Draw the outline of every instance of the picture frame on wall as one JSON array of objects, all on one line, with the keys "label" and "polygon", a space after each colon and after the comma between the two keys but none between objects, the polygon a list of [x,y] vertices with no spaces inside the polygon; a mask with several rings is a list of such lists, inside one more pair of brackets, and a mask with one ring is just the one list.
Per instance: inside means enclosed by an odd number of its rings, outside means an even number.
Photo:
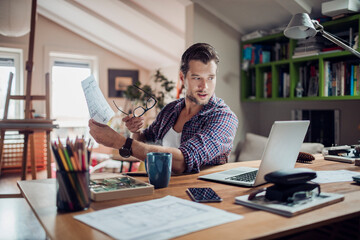
[{"label": "picture frame on wall", "polygon": [[108,69],[108,97],[115,97],[113,98],[121,97],[119,98],[124,97],[124,93],[127,89],[127,87],[133,84],[135,84],[139,81],[138,77],[139,73],[138,70],[134,70],[114,69]]}]

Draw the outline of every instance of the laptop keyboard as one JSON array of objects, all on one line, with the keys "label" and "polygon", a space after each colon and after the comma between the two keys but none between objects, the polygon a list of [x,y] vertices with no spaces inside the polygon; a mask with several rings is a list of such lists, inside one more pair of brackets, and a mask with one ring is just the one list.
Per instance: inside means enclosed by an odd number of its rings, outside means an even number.
[{"label": "laptop keyboard", "polygon": [[255,180],[257,172],[259,171],[257,170],[254,171],[245,173],[244,173],[237,175],[226,178],[226,180],[240,181],[243,182],[253,182]]}]

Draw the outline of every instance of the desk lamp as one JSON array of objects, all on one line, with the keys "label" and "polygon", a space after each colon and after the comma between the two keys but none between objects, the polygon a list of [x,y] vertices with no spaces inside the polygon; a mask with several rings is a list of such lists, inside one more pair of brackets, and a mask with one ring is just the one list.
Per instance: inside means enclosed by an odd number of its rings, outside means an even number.
[{"label": "desk lamp", "polygon": [[360,53],[354,49],[337,39],[336,37],[325,31],[323,26],[319,22],[315,20],[311,20],[308,14],[304,13],[298,13],[293,16],[290,22],[287,27],[284,31],[284,35],[289,38],[294,39],[307,39],[315,36],[319,32],[321,35],[342,48],[349,51],[353,54],[360,58]]}]

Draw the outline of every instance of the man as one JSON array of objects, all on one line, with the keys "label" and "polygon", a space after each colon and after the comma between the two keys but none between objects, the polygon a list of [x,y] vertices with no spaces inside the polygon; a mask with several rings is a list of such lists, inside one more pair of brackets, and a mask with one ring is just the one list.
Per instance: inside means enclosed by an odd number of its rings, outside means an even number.
[{"label": "man", "polygon": [[[233,146],[233,142],[238,124],[237,117],[223,101],[215,96],[216,76],[219,59],[215,49],[207,43],[197,43],[188,48],[184,53],[181,61],[180,78],[185,90],[185,97],[174,101],[164,107],[155,120],[144,132],[140,130],[143,124],[143,118],[127,116],[123,120],[128,128],[133,134],[133,139],[127,139],[106,125],[100,124],[91,119],[89,123],[90,133],[97,142],[109,147],[120,149],[120,155],[126,155],[126,150],[137,159],[145,159],[148,152],[167,152],[172,153],[172,172],[179,174],[185,172],[199,172],[201,166],[208,165],[225,164]],[[161,145],[153,144],[147,144],[144,142],[162,143]]]}]

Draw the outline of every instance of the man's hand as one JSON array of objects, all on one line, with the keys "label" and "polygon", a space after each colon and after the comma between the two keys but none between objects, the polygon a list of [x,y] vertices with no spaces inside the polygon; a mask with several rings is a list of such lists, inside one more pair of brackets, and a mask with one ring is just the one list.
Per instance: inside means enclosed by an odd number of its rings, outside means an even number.
[{"label": "man's hand", "polygon": [[128,128],[130,132],[135,133],[139,133],[141,128],[143,127],[144,123],[144,117],[137,117],[127,116],[121,120],[124,122],[125,122],[126,127]]},{"label": "man's hand", "polygon": [[107,125],[106,125],[99,123],[92,119],[90,119],[88,123],[89,129],[90,127],[90,132],[91,136],[95,139],[96,142],[105,146],[110,147],[117,149],[121,148],[125,141],[125,137],[122,136],[115,131]]}]

